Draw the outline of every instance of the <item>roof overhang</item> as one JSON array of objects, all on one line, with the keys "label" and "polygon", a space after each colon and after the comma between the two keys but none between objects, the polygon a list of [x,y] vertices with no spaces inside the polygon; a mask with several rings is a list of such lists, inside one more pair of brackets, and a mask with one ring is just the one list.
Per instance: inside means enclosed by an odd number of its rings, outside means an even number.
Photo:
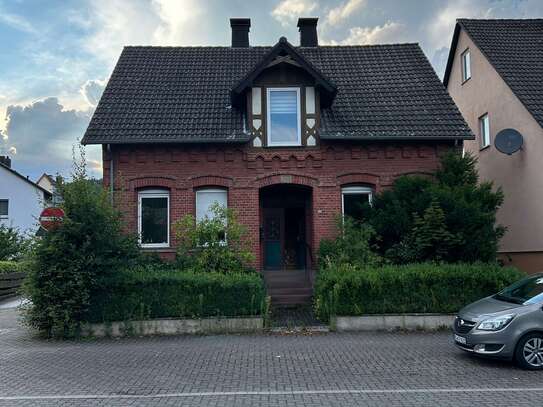
[{"label": "roof overhang", "polygon": [[459,21],[457,20],[454,31],[448,57],[445,71],[443,81],[444,86],[447,88],[449,79],[456,50],[458,42],[459,35],[462,27]]},{"label": "roof overhang", "polygon": [[[230,92],[232,105],[239,108],[244,106],[244,95],[247,90],[252,87],[255,80],[263,71],[277,63],[285,62],[299,67],[305,70],[315,81],[315,85],[320,93],[321,107],[327,107],[331,106],[337,92],[337,86],[329,80],[305,58],[287,41],[285,37],[281,37],[279,41],[248,74],[233,87]],[[288,56],[288,58],[280,58],[283,56]]]}]

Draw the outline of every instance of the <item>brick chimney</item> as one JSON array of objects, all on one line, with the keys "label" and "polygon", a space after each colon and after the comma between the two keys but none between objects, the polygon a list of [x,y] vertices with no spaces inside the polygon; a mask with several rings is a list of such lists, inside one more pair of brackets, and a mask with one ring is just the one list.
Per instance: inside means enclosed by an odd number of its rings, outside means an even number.
[{"label": "brick chimney", "polygon": [[0,156],[0,163],[9,168],[11,168],[11,160],[9,156]]},{"label": "brick chimney", "polygon": [[300,36],[300,47],[318,47],[317,24],[318,18],[299,18],[298,20],[297,27],[299,28]]},{"label": "brick chimney", "polygon": [[249,18],[230,18],[231,34],[232,35],[231,42],[232,40],[231,46],[239,48],[242,47],[249,47],[249,35],[250,27],[251,23]]}]

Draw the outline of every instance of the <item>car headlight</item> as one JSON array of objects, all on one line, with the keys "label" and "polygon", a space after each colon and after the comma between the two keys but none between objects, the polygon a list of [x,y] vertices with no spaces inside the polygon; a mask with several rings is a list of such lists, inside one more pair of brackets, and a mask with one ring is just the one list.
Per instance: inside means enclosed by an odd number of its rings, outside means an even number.
[{"label": "car headlight", "polygon": [[477,329],[487,331],[497,331],[502,329],[510,323],[515,316],[515,314],[508,314],[506,315],[489,318],[482,321],[478,324]]}]

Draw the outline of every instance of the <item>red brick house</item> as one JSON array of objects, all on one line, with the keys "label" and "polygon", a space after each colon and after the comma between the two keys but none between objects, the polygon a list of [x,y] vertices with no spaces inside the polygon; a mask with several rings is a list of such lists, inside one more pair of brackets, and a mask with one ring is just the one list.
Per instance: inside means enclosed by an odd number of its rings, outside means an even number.
[{"label": "red brick house", "polygon": [[231,19],[232,47],[127,47],[123,50],[82,142],[86,144],[103,144],[104,185],[117,191],[123,189],[120,202],[131,230],[139,232],[143,248],[174,256],[175,243],[171,224],[189,212],[199,219],[207,213],[210,203],[217,201],[237,211],[240,221],[248,227],[258,269],[285,269],[312,270],[320,239],[334,235],[336,218],[341,213],[356,215],[357,203],[388,187],[401,174],[428,174],[438,166],[440,153],[452,148],[461,148],[463,140],[474,137],[417,43],[364,46],[319,46],[317,39],[317,18],[299,19],[300,46],[293,46],[283,37],[273,47],[249,45],[250,19]]}]

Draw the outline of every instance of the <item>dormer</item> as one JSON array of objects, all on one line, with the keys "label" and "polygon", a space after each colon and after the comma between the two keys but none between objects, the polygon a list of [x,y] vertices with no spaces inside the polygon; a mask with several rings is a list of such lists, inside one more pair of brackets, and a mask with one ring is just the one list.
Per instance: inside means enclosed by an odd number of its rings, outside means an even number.
[{"label": "dormer", "polygon": [[316,48],[318,44],[316,33],[317,18],[300,18],[298,24],[300,31],[301,48],[296,49],[283,36],[251,71],[231,89],[232,106],[246,111],[249,129],[252,135],[251,143],[255,147],[310,147],[318,145],[318,131],[320,120],[320,109],[331,106],[337,91],[336,86],[311,64],[299,51],[306,47]]}]

